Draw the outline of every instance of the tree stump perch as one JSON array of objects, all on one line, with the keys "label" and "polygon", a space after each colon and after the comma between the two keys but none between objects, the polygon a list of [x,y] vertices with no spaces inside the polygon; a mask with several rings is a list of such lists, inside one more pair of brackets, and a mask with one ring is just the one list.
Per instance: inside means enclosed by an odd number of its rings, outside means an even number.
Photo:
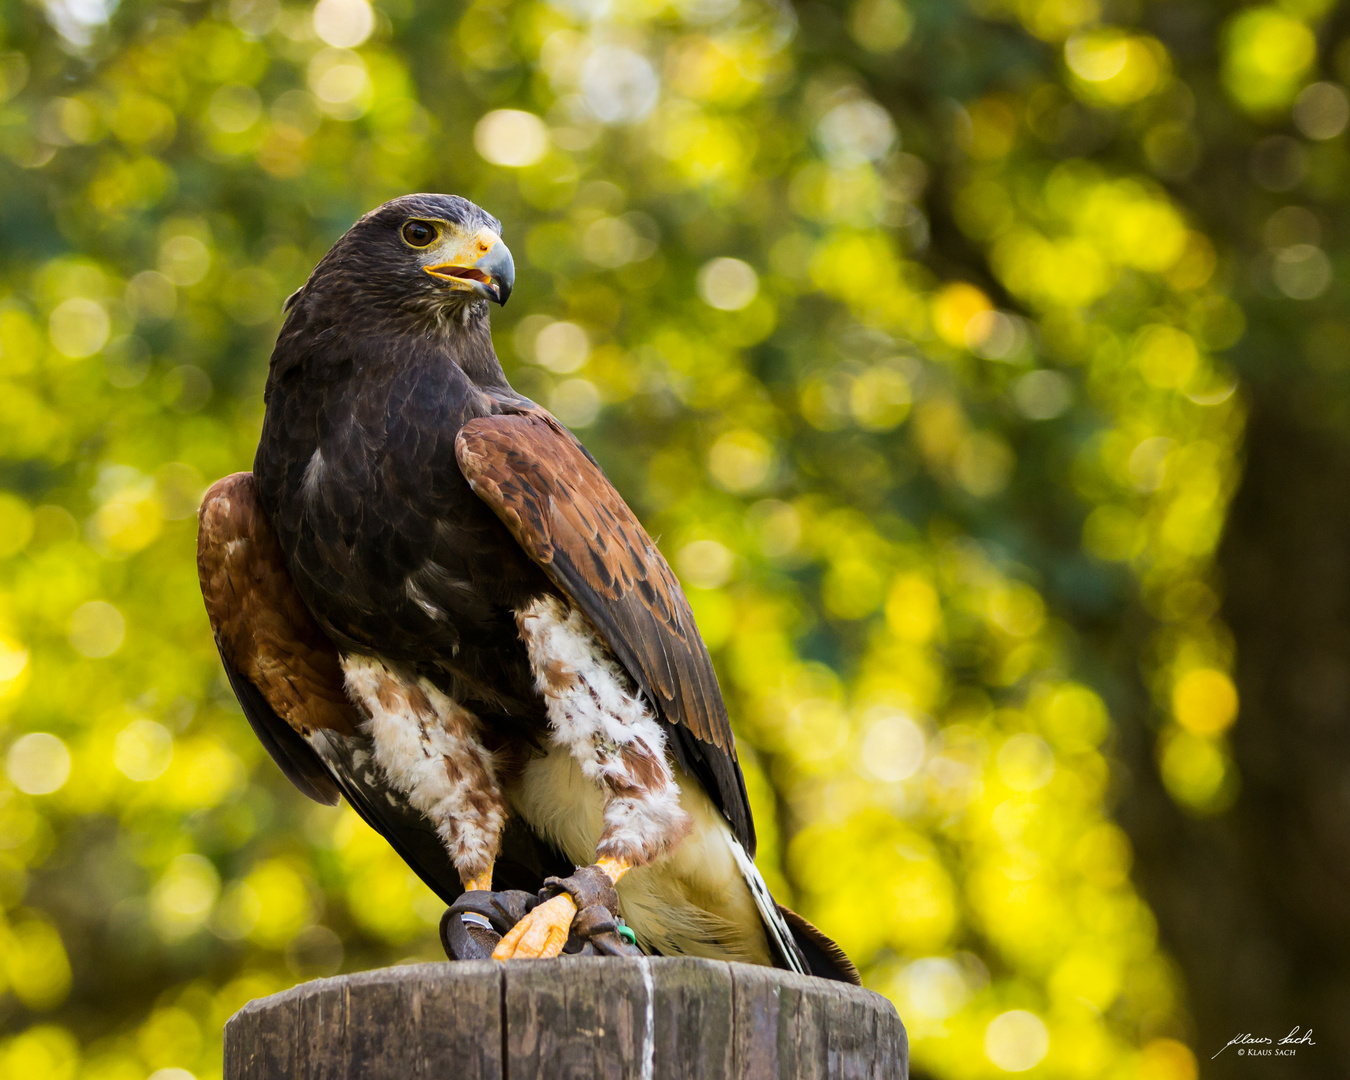
[{"label": "tree stump perch", "polygon": [[578,958],[500,963],[490,961],[410,965],[314,981],[246,1005],[225,1027],[225,1080],[587,1080],[600,1077],[616,1080],[907,1080],[908,1037],[891,1003],[879,995],[856,987],[762,967],[686,958]]}]

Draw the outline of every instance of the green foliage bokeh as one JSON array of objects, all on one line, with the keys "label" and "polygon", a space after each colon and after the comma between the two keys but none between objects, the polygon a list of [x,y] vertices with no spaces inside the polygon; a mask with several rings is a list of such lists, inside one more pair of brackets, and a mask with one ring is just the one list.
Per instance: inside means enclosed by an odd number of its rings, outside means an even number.
[{"label": "green foliage bokeh", "polygon": [[[494,3],[3,0],[0,25],[0,837],[0,1077],[189,1080],[220,1075],[220,1025],[243,1002],[311,976],[439,955],[437,901],[351,811],[314,807],[289,788],[250,733],[220,672],[194,579],[194,512],[207,482],[250,465],[281,302],[339,233],[371,206],[411,190],[460,192],[500,217],[519,266],[516,295],[492,320],[511,380],[578,431],[649,526],[685,583],[729,698],[762,838],[761,863],[773,888],[838,939],[907,1021],[916,1064],[935,1077],[1054,1076],[1194,1080],[1183,987],[1131,877],[1131,844],[1113,820],[1121,710],[1141,712],[1166,791],[1191,814],[1221,813],[1239,789],[1225,734],[1237,715],[1231,639],[1218,617],[1212,560],[1239,468],[1244,398],[1224,358],[1256,321],[1334,359],[1350,338],[1326,313],[1339,288],[1315,212],[1302,205],[1345,188],[1347,107],[1318,0],[1252,7],[1154,4],[1067,0],[875,0],[791,6],[766,0],[498,0]],[[1131,701],[1121,671],[1140,674],[1150,702]]]}]

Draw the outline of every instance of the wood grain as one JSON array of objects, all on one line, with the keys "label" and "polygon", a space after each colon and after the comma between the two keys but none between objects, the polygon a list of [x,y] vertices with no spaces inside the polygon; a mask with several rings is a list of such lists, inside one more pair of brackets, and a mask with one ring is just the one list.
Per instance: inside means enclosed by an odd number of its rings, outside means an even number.
[{"label": "wood grain", "polygon": [[249,1004],[227,1022],[225,1030],[225,1080],[446,1080],[453,1077],[499,1080],[503,1075],[501,1026],[502,966],[485,961],[457,963],[450,978],[448,964],[413,965],[315,981]]},{"label": "wood grain", "polygon": [[224,1080],[520,1080],[524,1078],[632,1080],[906,1080],[908,1039],[893,1006],[878,994],[843,984],[761,967],[685,958],[564,958],[506,964],[475,962],[413,965],[315,981],[249,1004],[226,1023]]}]

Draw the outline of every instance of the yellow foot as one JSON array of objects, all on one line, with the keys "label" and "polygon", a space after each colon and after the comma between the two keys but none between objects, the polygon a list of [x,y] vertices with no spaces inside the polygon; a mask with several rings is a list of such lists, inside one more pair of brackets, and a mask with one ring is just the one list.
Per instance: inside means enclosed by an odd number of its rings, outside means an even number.
[{"label": "yellow foot", "polygon": [[595,865],[605,873],[616,886],[621,877],[630,869],[632,864],[627,859],[621,859],[610,856],[603,856],[597,860]]},{"label": "yellow foot", "polygon": [[569,894],[562,893],[537,906],[509,931],[496,946],[492,955],[495,960],[556,957],[567,941],[572,921],[578,909]]},{"label": "yellow foot", "polygon": [[486,870],[474,877],[462,882],[465,891],[491,891],[492,883],[493,868],[490,865]]}]

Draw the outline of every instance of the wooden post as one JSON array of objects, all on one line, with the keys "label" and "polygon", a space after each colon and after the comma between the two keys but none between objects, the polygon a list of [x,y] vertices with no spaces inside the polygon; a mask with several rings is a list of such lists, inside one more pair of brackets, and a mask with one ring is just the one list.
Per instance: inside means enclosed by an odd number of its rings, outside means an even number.
[{"label": "wooden post", "polygon": [[907,1080],[908,1036],[892,1005],[880,995],[847,985],[756,966],[683,958],[622,959],[577,957],[542,961],[433,963],[392,968],[314,981],[248,1004],[226,1023],[224,1080],[695,1080]]}]

